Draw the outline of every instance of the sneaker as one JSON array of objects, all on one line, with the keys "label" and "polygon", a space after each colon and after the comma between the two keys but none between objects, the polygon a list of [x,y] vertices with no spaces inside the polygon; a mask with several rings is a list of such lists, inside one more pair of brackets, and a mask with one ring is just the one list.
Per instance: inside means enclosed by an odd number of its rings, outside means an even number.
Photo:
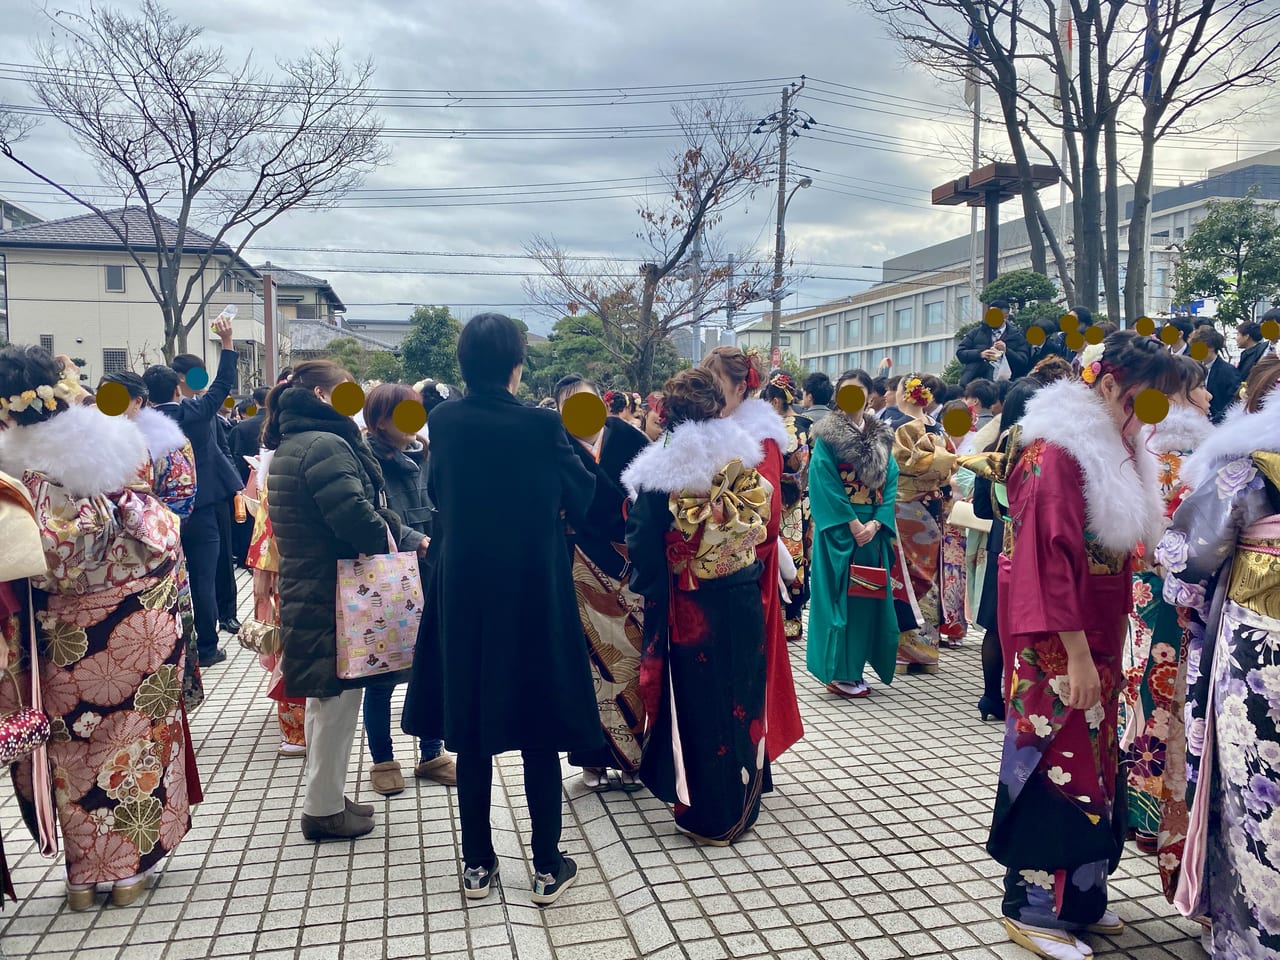
[{"label": "sneaker", "polygon": [[466,868],[463,873],[463,890],[465,898],[471,900],[477,900],[486,898],[490,891],[494,880],[498,879],[498,868],[496,864],[491,868],[480,866]]},{"label": "sneaker", "polygon": [[405,788],[405,783],[399,763],[394,760],[375,764],[370,769],[370,781],[372,789],[383,796],[391,796],[403,792]]},{"label": "sneaker", "polygon": [[563,855],[558,874],[536,873],[534,878],[531,899],[535,905],[546,906],[555,903],[562,893],[571,886],[577,874],[577,867],[575,861]]}]

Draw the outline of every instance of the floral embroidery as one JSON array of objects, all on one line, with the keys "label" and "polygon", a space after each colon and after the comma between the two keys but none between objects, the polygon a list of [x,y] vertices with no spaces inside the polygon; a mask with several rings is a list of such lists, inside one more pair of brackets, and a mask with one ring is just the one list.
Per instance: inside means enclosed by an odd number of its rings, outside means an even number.
[{"label": "floral embroidery", "polygon": [[111,799],[128,800],[152,793],[160,786],[163,771],[159,758],[155,756],[147,742],[138,740],[131,743],[127,748],[120,750],[104,764],[96,782]]}]

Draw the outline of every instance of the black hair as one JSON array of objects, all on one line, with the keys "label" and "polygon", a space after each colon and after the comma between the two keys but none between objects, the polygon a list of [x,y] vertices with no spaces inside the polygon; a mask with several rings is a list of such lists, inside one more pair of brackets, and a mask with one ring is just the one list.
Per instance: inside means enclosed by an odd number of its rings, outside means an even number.
[{"label": "black hair", "polygon": [[[1182,389],[1182,379],[1173,355],[1161,343],[1142,336],[1131,330],[1122,330],[1108,336],[1104,342],[1103,368],[1105,373],[1109,372],[1126,390],[1135,387],[1153,388],[1167,395],[1176,393]],[[1100,375],[1094,382],[1094,387],[1103,380]]]},{"label": "black hair", "polygon": [[454,388],[450,385],[429,378],[422,382],[419,392],[423,405],[428,414],[438,406],[455,397]]},{"label": "black hair", "polygon": [[1222,354],[1225,349],[1225,339],[1221,333],[1211,326],[1204,326],[1196,329],[1192,335],[1191,342],[1196,343],[1202,343],[1213,350],[1218,354]]},{"label": "black hair", "polygon": [[940,405],[945,403],[949,393],[949,389],[947,384],[937,376],[929,374],[918,375],[924,386],[933,394],[934,402]]},{"label": "black hair", "polygon": [[1002,298],[998,298],[988,303],[988,307],[1000,309],[1006,312],[1010,311],[1011,305],[1007,299]]},{"label": "black hair", "polygon": [[1188,320],[1180,317],[1175,317],[1165,322],[1164,326],[1170,326],[1178,330],[1184,340],[1189,338],[1194,328],[1192,323]]},{"label": "black hair", "polygon": [[1007,398],[1011,390],[1013,382],[1012,380],[1005,380],[997,382],[997,389],[999,393],[998,401],[1002,403],[1007,402]]},{"label": "black hair", "polygon": [[984,379],[975,379],[968,384],[964,391],[964,397],[976,400],[981,408],[989,409],[1000,400],[1000,389],[994,382]]},{"label": "black hair", "polygon": [[[56,387],[64,376],[61,364],[49,351],[37,346],[9,346],[0,351],[0,397],[8,398],[43,387]],[[7,410],[8,415],[15,424],[25,426],[45,421],[55,413],[68,409],[69,403],[61,398],[54,397],[55,408],[52,412],[46,408],[45,401],[39,398],[33,401],[22,411]]]},{"label": "black hair", "polygon": [[205,365],[204,361],[198,356],[191,354],[182,354],[174,357],[170,365],[180,376],[184,376],[191,370],[197,368],[204,369]]},{"label": "black hair", "polygon": [[873,378],[871,392],[882,396],[886,396],[888,389],[888,378],[882,376]]},{"label": "black hair", "polygon": [[507,389],[513,371],[524,363],[526,355],[526,340],[519,327],[511,318],[495,313],[484,313],[474,317],[464,325],[458,340],[457,355],[464,379],[469,389]]},{"label": "black hair", "polygon": [[1001,416],[999,431],[1002,434],[1022,419],[1025,414],[1027,403],[1035,393],[1043,387],[1042,383],[1034,378],[1024,377],[1014,381],[1008,381],[1010,385]]},{"label": "black hair", "polygon": [[557,407],[561,406],[570,395],[577,392],[579,387],[586,386],[599,397],[599,390],[593,382],[578,373],[571,373],[558,380],[553,389],[553,395]]},{"label": "black hair", "polygon": [[103,375],[99,382],[98,390],[106,383],[117,383],[123,385],[127,390],[131,400],[141,399],[145,401],[149,399],[149,390],[143,377],[132,371],[120,371]]},{"label": "black hair", "polygon": [[[1263,339],[1260,322],[1250,320],[1240,323],[1237,329],[1238,333],[1249,337],[1257,343]],[[1269,311],[1269,313],[1275,313],[1280,316],[1280,310],[1276,311]]]},{"label": "black hair", "polygon": [[[625,411],[636,412],[634,400],[629,393],[622,391],[614,391],[609,403],[609,413],[616,416]],[[580,377],[578,382],[590,382]],[[591,384],[593,388],[596,386]]]},{"label": "black hair", "polygon": [[830,404],[834,391],[833,385],[829,377],[824,372],[813,372],[806,377],[803,383],[803,392],[809,394],[816,405],[826,406]]},{"label": "black hair", "polygon": [[[785,410],[789,409],[794,402],[800,398],[797,394],[794,378],[782,370],[778,370],[771,375],[770,379],[765,385],[761,395],[765,401],[780,400]],[[790,385],[786,388],[774,385],[773,380],[780,376],[785,377]]]},{"label": "black hair", "polygon": [[897,390],[902,382],[903,378],[901,375],[897,375],[888,378],[886,382],[887,388],[890,390]]},{"label": "black hair", "polygon": [[302,389],[309,393],[318,388],[332,392],[340,384],[353,379],[341,365],[329,360],[312,360],[300,363],[293,373],[290,381],[277,384],[268,394],[266,420],[263,427],[261,445],[270,451],[278,448],[282,439],[280,431],[280,400],[285,392],[292,389]]},{"label": "black hair", "polygon": [[142,374],[142,378],[148,391],[151,402],[157,404],[162,404],[171,402],[178,387],[182,376],[172,367],[159,364],[151,366]]},{"label": "black hair", "polygon": [[1094,325],[1094,317],[1092,313],[1088,308],[1080,307],[1074,307],[1071,312],[1076,316],[1080,324],[1086,327]]},{"label": "black hair", "polygon": [[270,391],[268,387],[264,386],[259,386],[252,391],[251,398],[253,405],[261,408],[265,405],[267,397]]},{"label": "black hair", "polygon": [[1181,354],[1174,357],[1175,365],[1182,382],[1180,392],[1185,397],[1189,398],[1191,393],[1200,387],[1205,385],[1207,374],[1203,365],[1186,354]]},{"label": "black hair", "polygon": [[279,384],[288,381],[292,374],[293,368],[291,367],[287,367],[279,372],[276,383]]},{"label": "black hair", "polygon": [[855,381],[859,383],[867,393],[868,399],[873,391],[875,382],[869,373],[861,369],[850,369],[839,375],[836,384],[836,390],[851,381]]}]

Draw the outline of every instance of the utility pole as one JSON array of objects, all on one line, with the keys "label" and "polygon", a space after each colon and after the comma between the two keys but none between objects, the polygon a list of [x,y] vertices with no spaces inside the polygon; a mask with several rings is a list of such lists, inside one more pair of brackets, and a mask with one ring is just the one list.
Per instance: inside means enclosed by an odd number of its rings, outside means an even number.
[{"label": "utility pole", "polygon": [[695,298],[693,306],[693,346],[691,352],[691,361],[696,366],[703,360],[704,350],[702,316],[704,301],[702,258],[702,231],[700,226],[692,241],[690,256],[695,284]]},{"label": "utility pole", "polygon": [[264,272],[263,277],[263,318],[265,349],[264,362],[264,385],[269,388],[274,387],[278,376],[278,337],[276,328],[274,280],[270,272]]},{"label": "utility pole", "polygon": [[728,268],[726,310],[725,314],[726,320],[726,332],[733,337],[732,343],[736,344],[736,333],[734,328],[735,306],[734,294],[735,276],[735,255],[731,253],[728,256]]},{"label": "utility pole", "polygon": [[785,252],[785,220],[787,200],[787,155],[792,116],[791,98],[802,90],[805,84],[803,77],[800,84],[784,87],[782,91],[782,107],[778,126],[779,134],[778,181],[774,274],[772,296],[771,351],[780,348],[780,336],[783,276],[783,263]]},{"label": "utility pole", "polygon": [[[979,305],[978,269],[977,265],[978,257],[978,206],[971,206],[970,245],[970,273],[969,280],[970,296],[969,305],[971,314],[967,317],[959,318],[961,323],[967,323],[973,317],[982,315]],[[981,88],[975,81],[973,83],[973,99],[972,168],[977,170],[980,160],[980,141],[981,125],[980,120]]]}]

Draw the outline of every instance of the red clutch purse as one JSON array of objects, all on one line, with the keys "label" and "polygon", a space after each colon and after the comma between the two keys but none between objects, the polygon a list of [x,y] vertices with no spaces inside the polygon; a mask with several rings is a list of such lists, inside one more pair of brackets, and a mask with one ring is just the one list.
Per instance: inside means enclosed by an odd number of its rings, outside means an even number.
[{"label": "red clutch purse", "polygon": [[849,583],[847,592],[849,596],[859,597],[871,599],[881,599],[888,596],[889,573],[886,568],[851,564],[849,570]]}]

